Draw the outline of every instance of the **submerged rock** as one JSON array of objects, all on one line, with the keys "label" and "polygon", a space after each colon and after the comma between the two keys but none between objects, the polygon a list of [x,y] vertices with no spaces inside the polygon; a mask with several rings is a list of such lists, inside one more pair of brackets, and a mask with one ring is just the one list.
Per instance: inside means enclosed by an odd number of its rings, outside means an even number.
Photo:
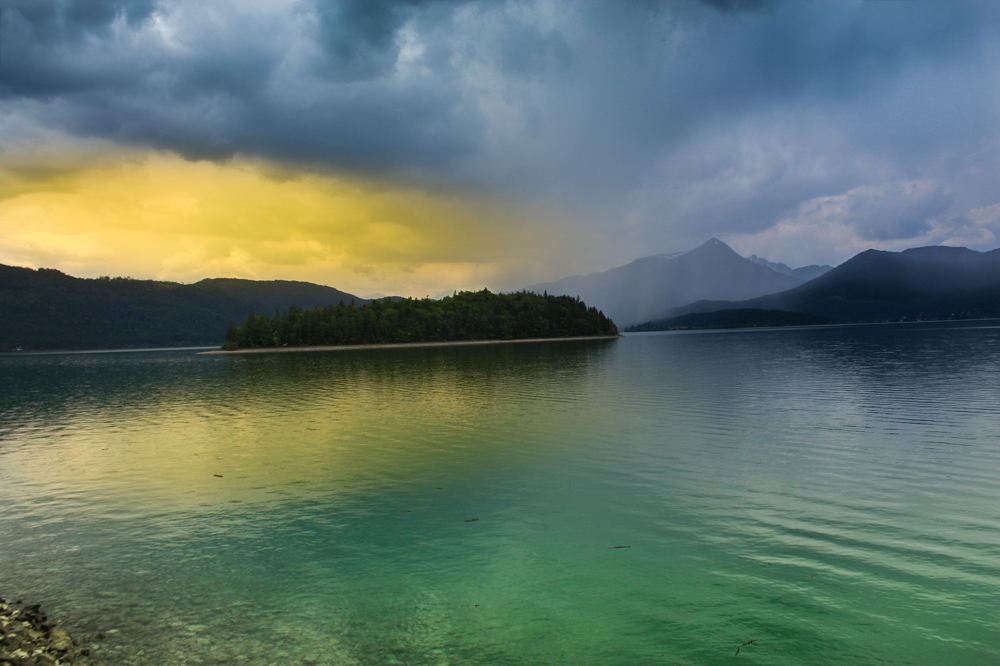
[{"label": "submerged rock", "polygon": [[52,629],[49,635],[49,639],[50,647],[54,650],[64,652],[73,649],[73,642],[68,633],[60,629]]}]

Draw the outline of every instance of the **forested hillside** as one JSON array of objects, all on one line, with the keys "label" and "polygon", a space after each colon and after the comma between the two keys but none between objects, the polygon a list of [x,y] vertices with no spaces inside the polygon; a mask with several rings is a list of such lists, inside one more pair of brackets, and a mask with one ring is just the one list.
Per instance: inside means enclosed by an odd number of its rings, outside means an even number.
[{"label": "forested hillside", "polygon": [[50,269],[33,269],[0,265],[0,351],[27,350],[67,350],[215,345],[221,344],[228,322],[242,320],[250,309],[272,313],[295,304],[306,307],[353,300],[359,304],[370,302],[330,287],[303,282],[230,279],[209,279],[188,285],[171,282],[122,278],[81,279]]},{"label": "forested hillside", "polygon": [[230,327],[224,348],[229,350],[280,346],[298,347],[302,346],[434,342],[466,340],[511,340],[515,339],[618,335],[618,331],[614,323],[595,308],[589,308],[579,299],[566,296],[539,295],[527,292],[496,294],[485,290],[478,292],[460,292],[440,300],[427,299],[377,300],[363,307],[342,302],[337,305],[304,310],[294,307],[270,317],[250,313],[240,327]]}]

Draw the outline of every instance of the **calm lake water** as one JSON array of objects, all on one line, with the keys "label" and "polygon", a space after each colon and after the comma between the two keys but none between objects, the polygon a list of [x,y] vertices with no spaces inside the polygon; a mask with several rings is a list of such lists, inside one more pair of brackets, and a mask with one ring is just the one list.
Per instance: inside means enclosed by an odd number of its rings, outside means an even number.
[{"label": "calm lake water", "polygon": [[105,633],[92,655],[111,664],[322,664],[642,665],[685,664],[1000,664],[1000,321],[785,330],[631,335],[622,340],[244,356],[209,356],[180,352],[6,356],[0,364],[0,595],[39,602],[76,637]]}]

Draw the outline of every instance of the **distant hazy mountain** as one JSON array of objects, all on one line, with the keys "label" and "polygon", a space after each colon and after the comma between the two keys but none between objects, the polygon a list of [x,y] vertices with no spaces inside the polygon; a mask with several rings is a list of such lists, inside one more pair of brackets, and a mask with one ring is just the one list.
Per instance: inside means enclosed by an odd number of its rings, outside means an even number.
[{"label": "distant hazy mountain", "polygon": [[588,305],[597,307],[622,327],[649,320],[656,313],[702,299],[718,300],[723,299],[737,300],[755,297],[788,289],[803,283],[802,279],[780,273],[768,267],[743,258],[721,241],[712,239],[687,253],[649,256],[604,272],[566,278],[553,282],[530,286],[526,289],[537,293],[578,296]]},{"label": "distant hazy mountain", "polygon": [[0,265],[0,351],[10,351],[19,347],[32,350],[57,349],[99,349],[222,344],[229,321],[241,322],[251,310],[269,315],[295,304],[303,308],[354,301],[360,305],[369,301],[333,288],[304,282],[231,279],[208,279],[189,285],[170,282],[116,278],[80,279],[49,269],[32,269]]},{"label": "distant hazy mountain", "polygon": [[841,322],[895,321],[902,319],[922,319],[1000,317],[1000,249],[982,253],[965,248],[934,246],[910,249],[899,253],[871,250],[864,252],[808,283],[786,291],[748,300],[702,301],[669,310],[652,319],[664,319],[694,312],[708,312],[737,308],[776,309],[822,315]]},{"label": "distant hazy mountain", "polygon": [[828,265],[811,265],[794,269],[783,263],[779,263],[771,262],[764,258],[753,255],[748,259],[755,263],[766,266],[780,273],[793,276],[805,281],[811,280],[829,271],[833,268]]}]

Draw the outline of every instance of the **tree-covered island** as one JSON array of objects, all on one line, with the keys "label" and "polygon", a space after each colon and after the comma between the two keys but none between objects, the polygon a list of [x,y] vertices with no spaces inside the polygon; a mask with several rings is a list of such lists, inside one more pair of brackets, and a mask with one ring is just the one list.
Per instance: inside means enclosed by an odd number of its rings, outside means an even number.
[{"label": "tree-covered island", "polygon": [[250,313],[240,326],[230,324],[223,350],[234,350],[273,347],[295,347],[523,339],[546,338],[616,336],[619,331],[613,322],[594,307],[587,307],[578,297],[539,295],[525,291],[506,294],[494,294],[485,289],[478,292],[458,292],[442,299],[381,299],[360,307],[353,303],[303,309],[293,306],[270,317]]}]

